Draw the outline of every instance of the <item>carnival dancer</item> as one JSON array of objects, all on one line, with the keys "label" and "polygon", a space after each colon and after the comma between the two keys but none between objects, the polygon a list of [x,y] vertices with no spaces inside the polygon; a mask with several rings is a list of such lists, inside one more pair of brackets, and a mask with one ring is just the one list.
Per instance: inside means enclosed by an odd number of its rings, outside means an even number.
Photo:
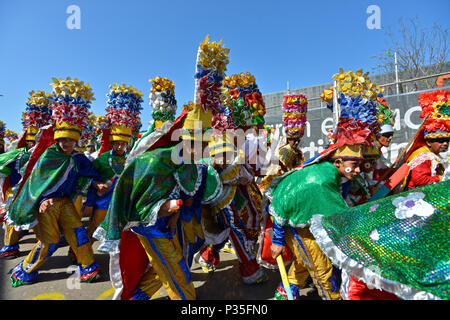
[{"label": "carnival dancer", "polygon": [[[345,73],[341,69],[339,73],[333,76],[337,83],[336,88],[338,105],[333,103],[333,112],[337,114],[338,123],[333,138],[336,142],[312,162],[275,179],[265,193],[265,197],[270,203],[268,211],[273,218],[273,226],[272,255],[274,259],[283,252],[283,248],[286,244],[294,255],[295,259],[289,271],[288,279],[291,284],[291,290],[298,299],[298,290],[305,286],[307,278],[311,277],[322,299],[341,299],[339,292],[339,276],[326,255],[321,251],[309,229],[309,221],[313,214],[331,215],[348,208],[341,195],[341,187],[342,179],[351,180],[360,173],[360,169],[364,146],[371,145],[373,137],[377,132],[376,109],[374,102],[376,95],[376,88],[359,69],[356,73],[349,71]],[[281,283],[277,290],[276,298],[281,299],[287,295]],[[347,88],[353,84],[357,91]]]},{"label": "carnival dancer", "polygon": [[82,225],[80,217],[76,211],[72,199],[76,190],[77,181],[80,176],[88,177],[93,179],[98,191],[103,191],[108,187],[102,184],[90,161],[81,153],[73,152],[87,119],[90,103],[94,96],[88,85],[76,79],[72,80],[68,76],[66,80],[53,78],[53,93],[50,99],[54,101],[51,106],[53,119],[55,123],[54,136],[55,143],[48,147],[36,163],[18,195],[12,204],[8,214],[8,223],[14,225],[16,230],[26,230],[33,228],[38,241],[25,259],[14,268],[11,275],[11,283],[13,287],[32,282],[37,280],[39,267],[45,262],[60,245],[60,233],[62,232],[66,240],[78,258],[78,276],[81,281],[93,281],[98,278],[100,270],[99,264],[95,263],[92,249],[86,230]]},{"label": "carnival dancer", "polygon": [[110,91],[107,95],[106,117],[110,120],[107,129],[109,134],[108,138],[112,149],[107,151],[103,148],[104,152],[97,157],[93,162],[93,166],[102,178],[102,181],[109,186],[108,190],[100,195],[92,185],[89,189],[86,201],[84,205],[85,215],[90,216],[90,220],[87,228],[89,237],[93,243],[96,240],[91,237],[95,230],[105,218],[110,201],[118,178],[123,171],[127,155],[126,150],[132,138],[132,129],[138,124],[142,101],[142,93],[138,90],[130,86],[114,84],[110,86]]},{"label": "carnival dancer", "polygon": [[[260,226],[262,218],[261,209],[262,196],[255,181],[254,171],[249,167],[244,149],[238,150],[242,144],[243,137],[238,136],[239,132],[245,133],[241,130],[237,130],[234,134],[233,129],[244,129],[250,125],[260,128],[264,123],[265,108],[253,75],[249,73],[241,74],[225,78],[224,85],[228,92],[222,95],[223,106],[221,112],[216,115],[220,118],[220,128],[213,126],[225,135],[218,135],[217,139],[211,143],[210,148],[214,160],[224,158],[223,152],[232,154],[236,162],[226,165],[220,169],[223,183],[234,192],[234,196],[222,199],[220,204],[213,209],[219,228],[219,238],[223,238],[224,232],[229,231],[229,238],[239,261],[239,267],[243,282],[247,284],[257,284],[266,281],[268,277],[256,260],[256,246],[260,231]],[[206,272],[214,271],[220,261],[219,250],[223,248],[227,240],[219,241],[210,238],[207,243],[196,256],[196,260]],[[252,136],[256,142],[255,148],[260,147],[258,138]],[[252,154],[257,156],[258,150],[252,150]],[[254,170],[259,164],[255,163]]]},{"label": "carnival dancer", "polygon": [[304,133],[304,129],[306,124],[307,100],[306,96],[299,94],[301,95],[288,95],[283,97],[283,117],[286,139],[286,145],[280,148],[278,152],[279,159],[288,171],[301,165],[304,160],[303,154],[299,148],[300,140]]},{"label": "carnival dancer", "polygon": [[409,166],[409,172],[403,181],[401,188],[403,190],[413,189],[431,183],[435,183],[441,181],[445,171],[442,159],[438,155],[448,150],[450,135],[450,114],[449,110],[450,90],[436,90],[436,91],[421,93],[419,95],[419,102],[422,109],[420,117],[424,119],[424,124],[415,142],[406,155],[406,162]]},{"label": "carnival dancer", "polygon": [[[210,61],[210,66],[197,71],[202,74],[196,86],[200,102],[195,104],[192,110],[186,113],[182,113],[183,117],[175,120],[173,127],[182,123],[181,134],[181,143],[174,141],[170,144],[160,144],[159,139],[151,145],[159,147],[145,152],[130,162],[125,168],[116,185],[105,220],[93,235],[104,243],[98,249],[127,255],[132,253],[124,240],[122,231],[129,228],[137,236],[137,240],[147,257],[147,266],[144,259],[141,264],[143,268],[129,281],[127,270],[123,269],[125,261],[118,256],[122,281],[119,291],[121,299],[149,299],[163,285],[171,299],[196,299],[195,289],[192,282],[188,265],[188,252],[184,252],[186,247],[186,233],[193,225],[201,223],[201,211],[202,205],[214,200],[221,193],[222,185],[216,171],[210,166],[197,164],[204,156],[203,151],[212,136],[207,132],[211,127],[213,110],[216,100],[213,79],[224,72],[228,60],[227,55],[229,49],[221,48],[220,43],[209,43],[208,36],[201,45],[199,55],[203,52],[202,58]],[[144,147],[140,142],[137,148]]]},{"label": "carnival dancer", "polygon": [[[394,132],[395,118],[396,114],[391,110],[386,100],[380,92],[377,97],[378,115],[378,120],[380,124],[380,132],[376,138],[376,145],[380,151],[380,157],[377,158],[374,170],[373,171],[372,178],[369,183],[370,185],[371,193],[373,193],[373,187],[385,174],[388,169],[389,161],[385,158],[381,152],[382,148],[389,148],[390,145],[393,138]],[[384,183],[382,180],[380,183]]]},{"label": "carnival dancer", "polygon": [[[28,161],[36,143],[36,135],[40,128],[50,124],[51,120],[51,110],[48,108],[51,102],[48,98],[49,94],[42,91],[33,91],[29,92],[30,96],[26,104],[26,110],[23,114],[22,118],[23,130],[24,132],[16,143],[12,144],[13,149],[5,153],[0,156],[0,173],[8,178],[2,183],[1,190],[7,190],[8,195],[2,205],[3,215],[7,214],[8,209],[16,195]],[[19,239],[25,232],[16,231],[13,226],[9,226],[6,221],[6,217],[4,224],[5,230],[4,245],[0,250],[2,257],[11,258],[16,258],[19,254]]]}]

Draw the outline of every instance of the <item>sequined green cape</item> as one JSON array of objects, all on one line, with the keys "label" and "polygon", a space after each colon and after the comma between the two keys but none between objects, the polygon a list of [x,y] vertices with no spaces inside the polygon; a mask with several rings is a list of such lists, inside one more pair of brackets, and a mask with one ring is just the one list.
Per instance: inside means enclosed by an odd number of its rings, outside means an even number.
[{"label": "sequined green cape", "polygon": [[270,187],[264,194],[271,202],[269,208],[269,212],[278,223],[283,226],[288,225],[295,227],[304,227],[308,226],[308,222],[314,214],[330,215],[348,208],[340,193],[341,180],[336,167],[331,163],[327,161],[321,162],[290,171],[282,176],[275,178]]},{"label": "sequined green cape", "polygon": [[[117,181],[105,219],[95,233],[94,237],[102,241],[101,250],[107,252],[116,252],[122,231],[134,226],[141,224],[150,226],[155,224],[160,207],[170,196],[176,187],[180,187],[182,191],[188,194],[194,194],[201,184],[201,170],[196,164],[177,164],[172,161],[172,151],[175,147],[158,148],[144,153],[133,160],[127,165]],[[221,193],[222,185],[219,176],[212,167],[208,167],[205,188],[202,199],[209,200]],[[174,155],[178,154],[176,149]]]},{"label": "sequined green cape", "polygon": [[354,207],[331,216],[313,216],[310,229],[320,247],[333,263],[353,276],[376,288],[390,292],[404,299],[450,299],[450,224],[449,207],[450,181],[443,182],[426,186]]},{"label": "sequined green cape", "polygon": [[67,155],[61,150],[57,144],[53,144],[42,154],[36,163],[30,175],[24,184],[20,192],[11,206],[8,215],[8,223],[15,226],[16,229],[29,229],[34,227],[37,223],[36,215],[37,205],[41,195],[45,193],[50,193],[57,189],[65,179],[68,173],[75,164],[73,157],[78,153],[75,152],[71,155]]}]

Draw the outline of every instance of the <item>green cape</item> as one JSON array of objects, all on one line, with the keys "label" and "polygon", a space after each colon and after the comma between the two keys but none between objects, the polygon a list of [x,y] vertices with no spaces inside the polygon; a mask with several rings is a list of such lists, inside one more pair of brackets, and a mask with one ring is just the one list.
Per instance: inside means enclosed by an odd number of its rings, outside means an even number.
[{"label": "green cape", "polygon": [[316,215],[312,220],[310,229],[322,250],[331,260],[336,265],[358,279],[362,279],[367,284],[392,293],[403,299],[450,299],[450,243],[449,239],[450,229],[449,207],[450,181],[443,182],[426,186],[354,207],[331,216]]},{"label": "green cape", "polygon": [[120,175],[123,170],[123,167],[125,163],[126,157],[124,156],[120,156],[112,155],[110,150],[109,152],[105,152],[99,156],[93,161],[93,165],[95,170],[101,177],[103,182],[108,181],[116,175]]},{"label": "green cape", "polygon": [[[186,194],[195,194],[201,183],[201,169],[195,164],[175,164],[172,160],[172,150],[178,146],[163,148],[158,148],[144,153],[133,160],[127,165],[117,181],[105,219],[95,233],[94,237],[102,241],[101,250],[113,252],[118,249],[118,241],[123,230],[141,224],[150,226],[155,224],[158,215],[159,209],[164,202],[169,199],[172,192],[177,192],[176,187],[180,187]],[[212,201],[220,192],[223,186],[217,173],[212,167],[208,166],[205,189],[203,196],[203,201]]]},{"label": "green cape", "polygon": [[20,168],[21,168],[26,164],[29,159],[30,155],[27,150],[26,147],[22,147],[24,148],[14,149],[0,155],[0,177],[5,177],[10,175],[11,173],[11,169],[7,167],[10,163],[20,159],[19,169]]},{"label": "green cape", "polygon": [[269,213],[276,219],[277,223],[283,226],[288,225],[295,227],[304,227],[308,226],[308,222],[314,214],[330,215],[348,208],[340,193],[341,181],[340,177],[336,168],[331,162],[324,161],[319,163],[310,165],[294,170],[274,179],[271,186],[265,194],[271,202],[269,209]]},{"label": "green cape", "polygon": [[34,227],[37,223],[36,215],[37,205],[40,197],[46,193],[54,192],[59,186],[61,181],[64,181],[66,172],[68,173],[75,164],[73,157],[77,152],[71,155],[67,155],[61,151],[57,144],[52,144],[41,156],[36,163],[30,175],[22,188],[15,201],[11,205],[8,215],[9,217],[8,222],[16,227],[16,229],[29,229]]}]

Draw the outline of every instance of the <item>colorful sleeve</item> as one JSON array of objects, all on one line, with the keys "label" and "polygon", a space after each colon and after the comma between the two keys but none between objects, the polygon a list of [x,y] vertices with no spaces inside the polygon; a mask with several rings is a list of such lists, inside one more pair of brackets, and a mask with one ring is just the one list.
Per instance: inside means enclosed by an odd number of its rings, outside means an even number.
[{"label": "colorful sleeve", "polygon": [[431,183],[440,181],[440,177],[438,176],[432,176],[431,173],[431,160],[427,160],[422,163],[418,165],[411,170],[411,175],[410,184],[408,185],[416,187],[425,185]]},{"label": "colorful sleeve", "polygon": [[95,169],[91,161],[83,154],[79,154],[76,158],[78,172],[78,176],[79,175],[83,177],[92,178],[93,182],[102,182],[102,179]]}]

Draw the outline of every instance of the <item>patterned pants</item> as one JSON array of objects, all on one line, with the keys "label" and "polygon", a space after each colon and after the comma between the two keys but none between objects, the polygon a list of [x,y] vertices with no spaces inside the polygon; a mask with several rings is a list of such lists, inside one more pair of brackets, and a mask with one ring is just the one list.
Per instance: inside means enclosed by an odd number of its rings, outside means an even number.
[{"label": "patterned pants", "polygon": [[18,231],[14,230],[14,226],[11,226],[6,223],[8,222],[4,222],[4,227],[5,231],[4,236],[4,246],[0,249],[0,253],[4,254],[3,253],[15,251],[19,250],[19,240],[21,232],[22,231]]},{"label": "patterned pants", "polygon": [[295,259],[292,264],[288,273],[288,278],[289,282],[301,288],[305,287],[308,276],[311,276],[313,282],[316,287],[321,298],[325,300],[341,300],[337,275],[328,257],[321,251],[309,229],[305,228],[292,228],[290,227],[286,229],[286,244],[294,255]]},{"label": "patterned pants", "polygon": [[163,286],[171,300],[195,300],[196,296],[195,289],[184,257],[182,253],[182,248],[176,236],[172,239],[164,238],[152,238],[137,234],[138,237],[148,256],[151,267],[144,273],[138,286],[137,291],[145,294],[147,299],[152,296]]},{"label": "patterned pants", "polygon": [[233,204],[231,204],[218,212],[218,221],[226,227],[230,227],[230,233],[229,238],[232,243],[239,261],[239,269],[244,283],[253,283],[263,276],[263,272],[256,259],[254,248],[254,241],[248,237],[246,230],[246,226],[241,219]]},{"label": "patterned pants", "polygon": [[82,226],[81,220],[70,198],[54,198],[54,206],[43,213],[37,213],[38,223],[34,229],[35,234],[38,241],[24,260],[13,270],[20,279],[31,280],[37,277],[37,271],[59,247],[60,238],[61,232],[77,257],[81,273],[90,271],[98,266],[94,261],[93,251],[88,236],[86,229]]}]

